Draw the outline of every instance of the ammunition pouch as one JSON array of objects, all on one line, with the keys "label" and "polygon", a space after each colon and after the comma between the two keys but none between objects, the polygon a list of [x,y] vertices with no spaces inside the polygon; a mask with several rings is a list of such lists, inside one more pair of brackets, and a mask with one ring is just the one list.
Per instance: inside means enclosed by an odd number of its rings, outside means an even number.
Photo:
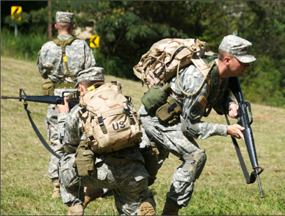
[{"label": "ammunition pouch", "polygon": [[161,106],[166,103],[167,99],[168,96],[171,89],[169,83],[166,83],[162,85],[152,85],[151,87],[144,95],[141,99],[141,101],[147,110],[150,114],[155,114],[156,110]]},{"label": "ammunition pouch", "polygon": [[95,174],[94,165],[94,153],[89,147],[86,143],[85,141],[81,141],[78,147],[77,148],[75,156],[75,161],[73,165],[73,167],[77,167],[77,171],[79,176],[83,177],[88,176],[92,176]]},{"label": "ammunition pouch", "polygon": [[54,88],[55,90],[54,83],[51,81],[46,81],[48,82],[44,82],[42,85],[42,90],[43,96],[53,96],[54,94]]},{"label": "ammunition pouch", "polygon": [[154,142],[151,142],[149,147],[142,149],[141,152],[144,158],[145,162],[145,167],[149,175],[148,180],[148,186],[152,185],[154,182],[155,181],[158,170],[158,155],[159,153],[157,148]]},{"label": "ammunition pouch", "polygon": [[170,125],[175,123],[179,121],[180,119],[179,115],[182,113],[182,109],[180,105],[175,99],[170,96],[167,97],[167,102],[163,105],[157,109],[156,114],[157,117],[163,122],[170,124]]},{"label": "ammunition pouch", "polygon": [[53,96],[54,94],[54,90],[57,89],[74,89],[75,83],[54,83],[51,81],[47,81],[42,84],[42,91],[44,96]]}]

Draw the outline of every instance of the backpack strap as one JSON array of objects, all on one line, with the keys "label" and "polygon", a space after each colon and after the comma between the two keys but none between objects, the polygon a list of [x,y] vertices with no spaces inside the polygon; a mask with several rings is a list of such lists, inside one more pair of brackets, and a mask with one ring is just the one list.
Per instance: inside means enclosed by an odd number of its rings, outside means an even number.
[{"label": "backpack strap", "polygon": [[64,80],[67,76],[71,77],[71,78],[75,83],[76,79],[75,77],[74,79],[74,77],[71,73],[68,66],[66,54],[65,49],[66,45],[70,45],[73,41],[77,39],[78,38],[72,37],[69,38],[65,40],[61,40],[57,38],[53,39],[53,41],[57,46],[61,46],[62,50],[63,59],[65,63],[66,71],[67,71],[62,78],[61,81],[64,82]]},{"label": "backpack strap", "polygon": [[181,87],[179,83],[179,69],[180,63],[178,64],[177,71],[177,76],[176,78],[178,86],[182,93],[186,95],[186,96],[190,96],[194,95],[198,92],[199,92],[203,85],[203,84],[207,78],[209,84],[209,80],[210,80],[208,75],[211,70],[216,62],[213,61],[209,68],[207,65],[201,58],[195,58],[197,59],[192,59],[193,64],[195,65],[204,76],[204,80],[202,81],[200,86],[197,91],[196,91],[193,93],[188,93],[184,91]]}]

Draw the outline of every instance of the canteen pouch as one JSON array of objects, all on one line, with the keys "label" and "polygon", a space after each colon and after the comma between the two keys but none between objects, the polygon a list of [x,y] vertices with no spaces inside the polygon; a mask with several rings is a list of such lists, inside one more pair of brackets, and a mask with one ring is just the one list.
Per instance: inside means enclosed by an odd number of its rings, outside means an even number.
[{"label": "canteen pouch", "polygon": [[166,103],[157,109],[156,114],[156,115],[159,119],[161,121],[165,123],[172,124],[176,122],[176,121],[180,119],[179,116],[182,112],[182,109],[178,102],[170,96],[168,96],[167,101],[167,103]]},{"label": "canteen pouch", "polygon": [[73,166],[78,168],[77,169],[78,175],[82,177],[86,176],[90,176],[94,175],[94,153],[89,147],[86,143],[85,141],[82,141],[77,148],[77,150],[75,156],[75,161]]},{"label": "canteen pouch", "polygon": [[52,96],[54,95],[54,91],[55,87],[54,88],[54,83],[51,82],[53,81],[46,81],[48,82],[44,82],[42,85],[42,90],[43,96]]},{"label": "canteen pouch", "polygon": [[167,98],[171,89],[169,83],[165,83],[164,85],[152,85],[150,89],[145,93],[141,99],[141,101],[147,110],[150,114],[155,114],[156,110],[161,106],[166,103]]},{"label": "canteen pouch", "polygon": [[158,156],[159,152],[156,146],[155,142],[151,142],[147,148],[144,148],[140,150],[144,158],[145,162],[145,167],[148,173],[149,173],[148,182],[148,186],[152,185],[156,179],[156,177],[158,170],[158,166],[159,160]]}]

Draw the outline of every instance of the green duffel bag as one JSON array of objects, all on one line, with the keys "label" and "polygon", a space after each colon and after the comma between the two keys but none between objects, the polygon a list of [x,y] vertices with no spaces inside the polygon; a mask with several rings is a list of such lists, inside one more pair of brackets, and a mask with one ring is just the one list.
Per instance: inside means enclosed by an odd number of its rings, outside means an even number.
[{"label": "green duffel bag", "polygon": [[165,83],[165,84],[161,86],[159,85],[152,85],[151,87],[144,95],[141,99],[141,101],[147,110],[150,114],[155,114],[156,110],[164,104],[165,104],[170,93],[171,89],[169,83]]}]

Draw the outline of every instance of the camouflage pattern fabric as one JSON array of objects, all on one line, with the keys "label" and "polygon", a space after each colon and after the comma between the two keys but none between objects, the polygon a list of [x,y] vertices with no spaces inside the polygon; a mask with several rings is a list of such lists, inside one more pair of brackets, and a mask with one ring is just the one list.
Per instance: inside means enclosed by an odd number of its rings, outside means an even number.
[{"label": "camouflage pattern fabric", "polygon": [[[44,44],[38,54],[37,65],[39,69],[39,72],[44,79],[48,78],[55,83],[59,81],[62,76],[66,73],[66,69],[63,60],[61,47],[56,45],[54,42],[51,41]],[[92,67],[96,65],[95,59],[91,49],[89,47],[85,41],[77,39],[71,45],[67,45],[66,50],[66,54],[68,61],[68,66],[70,71],[74,77],[77,77],[78,72],[86,68]],[[62,155],[64,152],[63,146],[59,143],[57,132],[57,117],[58,113],[56,105],[49,105],[47,109],[47,116],[45,122],[47,129],[47,136],[51,143],[51,147],[58,155]],[[49,177],[54,181],[58,181],[58,161],[60,160],[51,154],[49,162],[49,169],[48,167]],[[72,35],[59,35],[58,38],[62,40],[68,39]],[[56,89],[54,93],[56,95],[60,95],[64,89]],[[69,77],[65,78],[65,82],[73,82],[73,80]]]},{"label": "camouflage pattern fabric", "polygon": [[255,61],[256,59],[254,56],[249,53],[251,52],[249,52],[252,45],[252,43],[248,41],[247,40],[234,35],[229,35],[224,37],[218,49],[226,53],[234,55],[240,62],[246,63],[250,63]]},{"label": "camouflage pattern fabric", "polygon": [[101,67],[92,67],[88,68],[79,72],[77,76],[77,82],[75,86],[76,87],[78,86],[80,82],[87,81],[91,81],[104,82],[105,80],[104,73],[104,69]]},{"label": "camouflage pattern fabric", "polygon": [[[147,177],[149,176],[144,166],[144,160],[137,146],[134,147],[123,149],[110,154],[98,155],[95,159],[95,172],[94,176],[82,177],[78,177],[75,168],[72,167],[75,157],[73,153],[67,154],[66,152],[60,161],[59,174],[61,186],[61,194],[63,203],[70,207],[78,204],[82,204],[84,200],[84,196],[83,191],[85,186],[89,187],[106,188],[111,189],[115,199],[115,203],[119,214],[132,215],[137,214],[141,203],[147,200],[155,207],[155,203],[148,189],[148,184]],[[81,140],[85,140],[85,135],[82,131],[82,124],[77,115],[79,108],[78,104],[68,113],[60,113],[58,117],[59,125],[59,136],[64,146],[71,146],[78,145]],[[132,159],[135,161],[122,165],[116,165],[105,162],[105,159],[111,156],[118,158],[125,158]]]},{"label": "camouflage pattern fabric", "polygon": [[[39,69],[41,76],[45,79],[49,78],[52,82],[59,82],[60,80],[66,72],[65,64],[64,64],[62,55],[62,51],[61,47],[56,45],[53,41],[51,41],[44,44],[38,54],[37,65]],[[77,77],[77,73],[87,68],[95,66],[96,62],[93,54],[87,43],[85,41],[77,39],[73,41],[71,45],[66,45],[66,53],[69,70],[74,77]],[[73,36],[70,35],[59,35],[57,38],[61,40],[65,40]],[[64,80],[67,82],[74,82],[69,76]]]},{"label": "camouflage pattern fabric", "polygon": [[63,23],[74,23],[73,19],[74,17],[74,13],[67,12],[63,12],[59,11],[56,14],[56,22],[58,23],[62,22]]},{"label": "camouflage pattern fabric", "polygon": [[[166,202],[178,205],[182,207],[186,207],[190,201],[194,188],[195,176],[191,169],[184,169],[185,159],[184,161],[183,156],[190,155],[196,155],[205,154],[204,150],[200,149],[194,138],[204,139],[214,135],[227,136],[227,125],[223,125],[200,121],[206,109],[213,108],[221,114],[224,113],[223,107],[228,107],[228,103],[233,103],[231,99],[224,100],[225,91],[227,87],[228,79],[219,80],[219,88],[217,97],[208,101],[209,93],[209,87],[207,82],[205,81],[197,94],[190,96],[185,96],[182,101],[175,95],[183,95],[177,84],[176,77],[170,81],[171,88],[176,93],[171,95],[171,96],[179,102],[183,109],[179,119],[182,120],[173,125],[164,124],[154,115],[149,115],[143,104],[138,112],[144,128],[142,140],[140,147],[142,148],[150,142],[155,142],[159,151],[159,166],[160,168],[170,152],[182,160],[182,164],[174,172],[169,190],[167,194]],[[179,71],[179,82],[182,89],[188,93],[196,92],[201,84],[204,78],[202,74],[193,64]]]}]

